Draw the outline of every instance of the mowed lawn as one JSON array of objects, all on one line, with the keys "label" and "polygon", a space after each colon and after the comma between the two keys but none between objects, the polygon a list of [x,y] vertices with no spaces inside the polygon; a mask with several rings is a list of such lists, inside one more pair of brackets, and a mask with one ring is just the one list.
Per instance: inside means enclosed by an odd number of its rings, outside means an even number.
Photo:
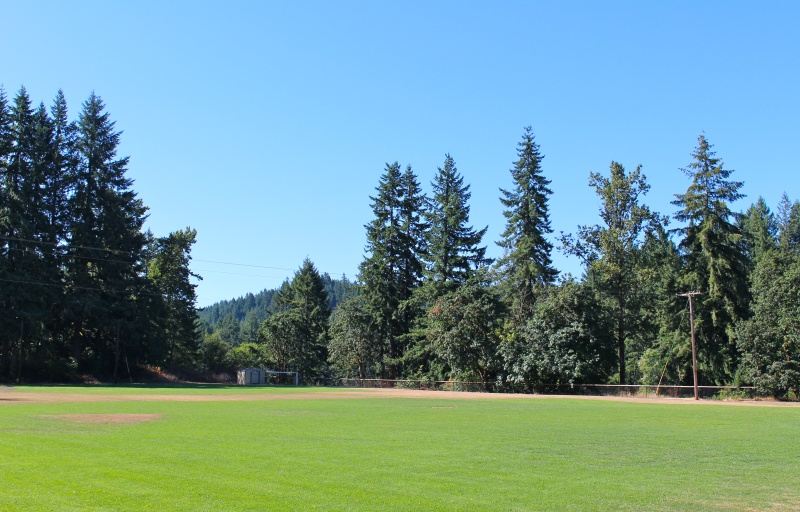
[{"label": "mowed lawn", "polygon": [[[0,392],[0,510],[402,510],[800,510],[800,408],[650,403],[544,398],[503,399],[428,398],[323,396],[320,389],[162,388],[14,388],[22,392],[95,393],[97,402],[27,403],[4,400],[9,394]],[[154,394],[262,397],[287,393],[302,399],[180,401],[144,400]],[[88,423],[58,416],[74,414],[142,414],[152,421],[133,423]],[[103,395],[142,395],[142,400],[103,401]]]}]

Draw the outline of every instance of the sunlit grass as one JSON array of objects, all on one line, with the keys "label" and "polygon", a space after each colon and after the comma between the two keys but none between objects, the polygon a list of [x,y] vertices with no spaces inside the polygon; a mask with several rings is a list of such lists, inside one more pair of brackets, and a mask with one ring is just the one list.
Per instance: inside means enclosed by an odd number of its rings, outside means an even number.
[{"label": "sunlit grass", "polygon": [[[711,405],[648,404],[560,399],[464,400],[456,392],[451,399],[378,398],[186,402],[144,401],[0,405],[0,510],[363,510],[647,510],[791,510],[800,500],[796,474],[800,451],[800,409]],[[136,424],[82,424],[49,415],[155,413],[164,415],[158,421]],[[94,388],[94,392],[125,394],[162,392],[170,394],[285,392],[293,388],[127,389]],[[58,388],[63,392],[87,388]]]}]

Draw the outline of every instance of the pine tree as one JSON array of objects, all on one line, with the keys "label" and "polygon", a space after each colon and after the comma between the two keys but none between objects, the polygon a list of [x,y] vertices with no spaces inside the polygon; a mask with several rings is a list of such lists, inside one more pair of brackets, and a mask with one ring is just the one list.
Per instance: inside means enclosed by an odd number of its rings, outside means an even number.
[{"label": "pine tree", "polygon": [[262,326],[261,336],[267,347],[268,357],[284,369],[301,372],[304,382],[318,382],[324,377],[326,370],[328,335],[328,320],[330,316],[327,293],[321,276],[311,261],[307,258],[288,286],[279,292],[281,309],[269,317]]},{"label": "pine tree", "polygon": [[[402,302],[410,301],[414,291],[421,285],[424,275],[424,259],[427,250],[426,243],[426,233],[429,227],[424,218],[426,200],[417,178],[410,165],[408,165],[400,180],[402,196],[400,204],[400,236],[399,253],[400,267],[399,286],[400,298]],[[411,319],[407,317],[404,321],[404,330],[408,329]]]},{"label": "pine tree", "polygon": [[75,193],[70,198],[71,219],[69,232],[71,251],[67,259],[67,267],[71,285],[68,317],[72,326],[72,356],[79,361],[86,348],[90,349],[95,356],[92,361],[93,371],[110,371],[116,351],[110,341],[122,336],[130,336],[136,328],[136,311],[135,292],[145,285],[142,257],[146,239],[141,230],[147,210],[131,188],[133,181],[126,177],[128,157],[116,158],[121,132],[117,132],[101,99],[93,93],[84,104],[77,124],[76,145],[77,169]]},{"label": "pine tree", "polygon": [[[38,246],[37,219],[41,181],[39,174],[41,169],[37,161],[36,116],[26,89],[21,87],[8,112],[8,154],[3,183],[2,237],[6,244],[3,294],[0,300],[3,304],[2,322],[3,352],[1,372],[10,377],[13,372],[18,380],[26,353],[23,346],[27,340],[30,347],[32,338],[46,320],[47,305],[40,290],[42,263]],[[11,352],[17,355],[12,370]]]},{"label": "pine tree", "polygon": [[746,256],[752,267],[758,259],[768,251],[777,247],[777,238],[778,226],[774,215],[770,210],[762,196],[756,202],[750,206],[742,218],[740,229],[743,235],[744,248]]},{"label": "pine tree", "polygon": [[388,377],[395,378],[402,372],[399,366],[407,346],[407,336],[417,312],[407,304],[421,281],[423,264],[421,258],[424,253],[424,234],[426,227],[421,217],[424,200],[417,179],[410,166],[401,174],[399,163],[388,164],[376,190],[376,197],[371,197],[374,219],[365,226],[367,234],[366,256],[360,267],[359,278],[362,284],[363,304],[373,323],[371,328],[382,341],[383,352],[381,356]]},{"label": "pine tree", "polygon": [[752,276],[752,316],[746,320],[738,322],[736,329],[737,344],[742,353],[742,375],[754,384],[759,392],[784,399],[791,392],[800,397],[800,255],[791,250],[781,248],[768,251],[757,260]]},{"label": "pine tree", "polygon": [[787,194],[784,191],[778,206],[778,213],[777,218],[779,243],[782,248],[791,249],[800,253],[800,201],[796,200],[792,203],[789,199]]},{"label": "pine tree", "polygon": [[430,200],[426,214],[426,219],[430,226],[427,241],[428,254],[427,277],[429,292],[436,298],[464,283],[469,277],[473,276],[477,268],[491,263],[490,259],[485,258],[486,247],[479,247],[488,227],[477,231],[468,225],[470,208],[468,202],[471,196],[468,185],[464,185],[463,178],[458,172],[453,159],[448,153],[445,158],[444,167],[438,169],[432,184],[433,196]]},{"label": "pine tree", "polygon": [[10,273],[11,264],[9,260],[12,246],[9,237],[10,226],[9,221],[12,193],[9,187],[11,183],[10,162],[13,145],[11,115],[5,90],[0,86],[0,238],[0,283],[0,379],[5,380],[11,376],[11,353],[12,349],[10,332],[16,322],[12,302],[17,284]]},{"label": "pine tree", "polygon": [[191,278],[201,278],[190,270],[191,249],[196,240],[197,231],[188,227],[184,230],[180,230],[153,241],[151,251],[152,255],[147,262],[147,276],[161,300],[158,322],[158,335],[154,342],[165,345],[165,353],[160,361],[153,361],[186,368],[193,364],[197,353],[199,336],[196,311],[196,285],[192,283]]},{"label": "pine tree", "polygon": [[732,170],[724,169],[722,161],[716,157],[704,135],[699,135],[698,146],[692,154],[694,161],[682,171],[693,180],[685,194],[676,194],[672,204],[681,208],[674,217],[687,225],[677,230],[682,236],[679,246],[683,260],[682,285],[688,290],[698,290],[703,292],[695,306],[695,329],[698,334],[698,365],[700,381],[720,384],[731,380],[738,364],[738,355],[732,333],[735,322],[746,315],[748,300],[746,259],[742,247],[742,234],[737,224],[741,215],[731,211],[729,204],[744,197],[739,191],[744,183],[730,180]]},{"label": "pine tree", "polygon": [[510,190],[500,189],[502,196],[500,200],[505,208],[503,214],[507,221],[506,228],[498,245],[505,249],[504,256],[498,260],[497,264],[506,293],[512,304],[512,309],[519,325],[523,323],[532,310],[536,288],[551,284],[558,273],[552,265],[551,254],[553,246],[545,237],[552,232],[548,210],[548,196],[553,193],[547,186],[551,183],[542,175],[541,162],[543,157],[529,125],[525,130],[517,151],[518,159],[511,170],[514,187]]}]

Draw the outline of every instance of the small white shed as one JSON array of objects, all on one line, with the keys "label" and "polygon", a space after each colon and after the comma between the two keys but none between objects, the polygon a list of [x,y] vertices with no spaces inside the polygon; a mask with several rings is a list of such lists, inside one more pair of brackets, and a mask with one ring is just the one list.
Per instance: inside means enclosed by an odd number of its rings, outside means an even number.
[{"label": "small white shed", "polygon": [[244,369],[240,369],[237,374],[237,385],[252,385],[265,384],[266,372],[259,368],[246,368]]}]

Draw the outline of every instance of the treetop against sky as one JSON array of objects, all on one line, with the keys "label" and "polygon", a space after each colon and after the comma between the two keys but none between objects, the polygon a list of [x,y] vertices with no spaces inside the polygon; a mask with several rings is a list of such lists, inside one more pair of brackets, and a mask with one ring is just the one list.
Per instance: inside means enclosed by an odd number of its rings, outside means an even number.
[{"label": "treetop against sky", "polygon": [[[588,184],[589,172],[606,173],[612,159],[633,170],[639,163],[652,189],[645,200],[652,210],[673,216],[672,195],[684,192],[689,183],[679,169],[688,163],[699,133],[704,132],[728,170],[734,169],[747,197],[732,206],[741,211],[761,195],[774,211],[784,190],[796,199],[800,158],[796,151],[800,105],[797,95],[800,37],[795,28],[800,9],[796,2],[772,2],[767,9],[750,2],[669,3],[509,2],[491,4],[452,2],[387,4],[366,2],[242,3],[179,2],[169,3],[20,2],[3,5],[5,23],[0,35],[0,81],[10,97],[24,84],[35,103],[50,104],[59,87],[64,90],[73,119],[92,90],[102,97],[121,134],[120,156],[131,156],[128,173],[140,197],[150,209],[146,225],[160,237],[182,225],[198,229],[192,269],[204,277],[198,288],[199,305],[279,286],[308,256],[322,272],[353,277],[363,257],[366,223],[371,219],[370,200],[387,161],[412,166],[428,195],[431,180],[449,152],[471,190],[471,225],[487,227],[488,258],[502,255],[496,243],[505,227],[499,189],[512,187],[510,172],[523,128],[530,125],[543,154],[542,173],[551,182],[550,215],[555,246],[557,235],[597,221],[599,200]],[[552,264],[560,270],[580,274],[579,261],[555,251]],[[213,262],[249,264],[257,267],[227,265]]]}]

